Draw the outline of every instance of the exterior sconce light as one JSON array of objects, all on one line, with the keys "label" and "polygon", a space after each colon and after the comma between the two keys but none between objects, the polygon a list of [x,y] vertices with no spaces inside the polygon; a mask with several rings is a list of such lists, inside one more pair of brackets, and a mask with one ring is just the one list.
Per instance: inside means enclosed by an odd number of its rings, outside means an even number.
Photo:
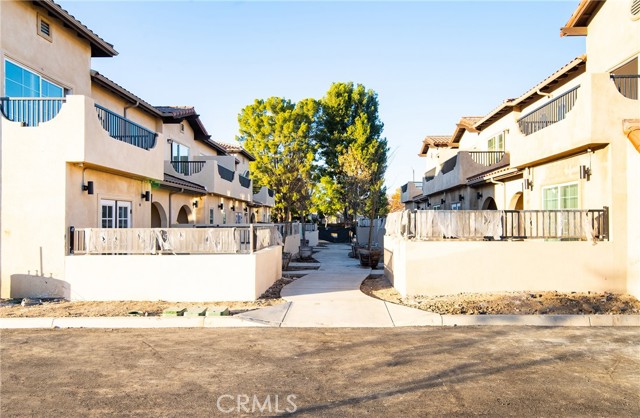
[{"label": "exterior sconce light", "polygon": [[88,195],[93,195],[94,193],[94,182],[92,181],[88,181],[86,185],[83,184],[82,187],[82,191],[87,191]]},{"label": "exterior sconce light", "polygon": [[195,208],[199,207],[198,206],[198,202],[199,201],[195,200],[192,202],[192,206]]},{"label": "exterior sconce light", "polygon": [[445,200],[443,197],[441,200],[441,204],[444,205],[445,204]]},{"label": "exterior sconce light", "polygon": [[464,195],[460,194],[459,195],[459,201],[464,201]]},{"label": "exterior sconce light", "polygon": [[243,210],[246,214],[248,212],[248,208],[246,207],[245,206]]},{"label": "exterior sconce light", "polygon": [[141,194],[141,198],[145,201],[148,202],[150,201],[151,195],[150,191],[147,191]]},{"label": "exterior sconce light", "polygon": [[419,210],[421,209],[419,203],[416,208]]},{"label": "exterior sconce light", "polygon": [[591,168],[586,166],[587,165],[581,165],[580,168],[580,179],[584,179],[588,181],[590,181],[591,172]]},{"label": "exterior sconce light", "polygon": [[427,207],[431,207],[431,204],[428,200],[427,203]]},{"label": "exterior sconce light", "polygon": [[235,206],[231,206],[231,208],[230,208],[232,212],[235,212]]},{"label": "exterior sconce light", "polygon": [[482,199],[483,195],[482,192],[477,192],[476,196],[478,200]]},{"label": "exterior sconce light", "polygon": [[524,188],[526,189],[533,190],[533,182],[529,179],[524,179]]},{"label": "exterior sconce light", "polygon": [[218,205],[218,209],[222,210],[224,209],[224,205],[225,204],[221,203]]}]

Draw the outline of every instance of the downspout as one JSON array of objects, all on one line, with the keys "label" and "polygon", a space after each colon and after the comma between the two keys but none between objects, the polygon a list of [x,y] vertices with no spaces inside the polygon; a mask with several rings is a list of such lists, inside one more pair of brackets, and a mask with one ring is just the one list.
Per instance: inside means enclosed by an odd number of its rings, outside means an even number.
[{"label": "downspout", "polygon": [[547,93],[543,92],[539,89],[537,89],[536,92],[537,94],[547,97],[551,98],[552,96],[552,94],[551,93]]},{"label": "downspout", "polygon": [[131,108],[135,108],[139,107],[140,103],[139,101],[136,101],[136,103],[132,105],[128,105],[124,106],[123,117],[126,118],[127,118],[127,110]]}]

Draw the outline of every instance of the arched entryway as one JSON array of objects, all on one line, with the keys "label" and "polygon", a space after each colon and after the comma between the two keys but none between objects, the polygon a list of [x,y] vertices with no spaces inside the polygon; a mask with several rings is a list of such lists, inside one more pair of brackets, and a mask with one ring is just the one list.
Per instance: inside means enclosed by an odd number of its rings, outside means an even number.
[{"label": "arched entryway", "polygon": [[167,228],[167,217],[165,212],[161,204],[157,202],[153,202],[151,205],[151,228]]},{"label": "arched entryway", "polygon": [[523,194],[522,192],[518,192],[516,193],[515,193],[510,202],[509,208],[512,210],[523,210],[523,205],[524,207],[523,200]]},{"label": "arched entryway", "polygon": [[180,209],[177,216],[177,224],[189,224],[190,222],[191,211],[189,207],[187,205],[183,205]]},{"label": "arched entryway", "polygon": [[492,197],[487,197],[483,203],[482,209],[485,210],[497,210],[497,205],[495,201]]}]

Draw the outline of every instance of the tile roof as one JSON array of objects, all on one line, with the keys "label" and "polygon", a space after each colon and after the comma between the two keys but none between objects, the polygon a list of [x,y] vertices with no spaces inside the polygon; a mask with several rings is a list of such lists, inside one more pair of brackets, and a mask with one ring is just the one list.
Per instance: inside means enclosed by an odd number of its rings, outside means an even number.
[{"label": "tile roof", "polygon": [[118,54],[113,45],[107,42],[95,33],[58,4],[51,0],[41,0],[32,2],[37,6],[41,7],[47,10],[50,16],[58,17],[65,25],[74,30],[75,30],[79,37],[86,39],[91,44],[91,49],[92,57],[112,57]]},{"label": "tile roof", "polygon": [[169,188],[174,189],[182,189],[200,194],[206,194],[207,192],[206,188],[196,183],[191,182],[177,177],[166,173],[164,173],[164,180],[160,183],[161,187]]},{"label": "tile roof", "polygon": [[162,112],[160,111],[150,104],[126,89],[95,70],[90,70],[92,81],[98,84],[134,104],[138,103],[140,108],[142,108],[151,114],[158,117],[162,117]]},{"label": "tile roof", "polygon": [[472,132],[474,133],[479,132],[473,126],[481,120],[482,120],[483,116],[463,116],[460,120],[456,125],[456,128],[452,137],[451,143],[455,144],[459,143],[465,131]]},{"label": "tile roof", "polygon": [[425,156],[427,153],[429,147],[441,147],[450,146],[451,136],[443,135],[427,135],[423,140],[420,151],[419,156]]},{"label": "tile roof", "polygon": [[228,153],[232,154],[236,153],[240,153],[244,155],[251,161],[255,161],[256,159],[255,157],[244,148],[242,146],[234,144],[223,143],[218,141],[216,141],[217,144],[225,149]]},{"label": "tile roof", "polygon": [[604,0],[581,0],[577,7],[565,25],[561,28],[560,33],[561,36],[581,35],[586,35],[586,32],[575,29],[582,28],[586,28],[593,17],[599,11],[600,7],[604,4]]},{"label": "tile roof", "polygon": [[496,121],[512,111],[515,106],[524,107],[542,98],[537,92],[546,89],[546,93],[554,91],[558,87],[562,85],[583,73],[586,69],[587,55],[581,55],[565,65],[522,95],[515,99],[506,99],[503,103],[481,119],[473,126],[479,131],[484,129]]}]

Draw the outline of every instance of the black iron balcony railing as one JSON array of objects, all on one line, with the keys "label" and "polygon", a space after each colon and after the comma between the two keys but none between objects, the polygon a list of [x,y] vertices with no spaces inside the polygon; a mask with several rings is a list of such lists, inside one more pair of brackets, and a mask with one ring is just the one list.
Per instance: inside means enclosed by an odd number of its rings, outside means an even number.
[{"label": "black iron balcony railing", "polygon": [[472,160],[476,163],[488,167],[496,164],[504,158],[505,152],[503,151],[470,151],[469,154]]},{"label": "black iron balcony railing", "polygon": [[518,124],[521,132],[525,135],[530,135],[551,125],[563,120],[572,109],[577,99],[577,93],[580,86],[576,86],[542,106],[519,119]]},{"label": "black iron balcony railing", "polygon": [[111,137],[118,140],[143,149],[148,150],[154,147],[156,143],[157,134],[156,133],[137,124],[97,104],[95,105],[99,120],[104,130],[108,132]]},{"label": "black iron balcony railing", "polygon": [[586,230],[591,230],[591,238],[595,240],[609,240],[609,212],[607,207],[602,209],[588,210],[527,210],[523,211],[509,210],[503,211],[502,225],[503,229],[503,239],[549,239],[553,238],[570,239],[579,239],[585,236]]},{"label": "black iron balcony railing", "polygon": [[235,174],[235,172],[222,166],[223,165],[218,164],[218,172],[221,178],[229,182],[232,182],[234,178]]},{"label": "black iron balcony railing", "polygon": [[638,100],[638,82],[640,78],[640,75],[619,75],[612,74],[610,77],[614,83],[617,89],[624,97],[635,100]]},{"label": "black iron balcony railing", "polygon": [[171,164],[176,172],[180,173],[186,176],[190,176],[197,173],[201,171],[204,166],[206,162],[204,161],[188,161],[172,160]]},{"label": "black iron balcony railing", "polygon": [[251,185],[251,180],[250,178],[239,175],[239,179],[241,186],[248,189]]},{"label": "black iron balcony railing", "polygon": [[16,122],[20,122],[29,127],[33,127],[37,126],[41,123],[46,122],[54,118],[58,113],[65,102],[65,98],[16,98],[2,97],[0,100],[0,109],[5,117],[10,120]]}]

